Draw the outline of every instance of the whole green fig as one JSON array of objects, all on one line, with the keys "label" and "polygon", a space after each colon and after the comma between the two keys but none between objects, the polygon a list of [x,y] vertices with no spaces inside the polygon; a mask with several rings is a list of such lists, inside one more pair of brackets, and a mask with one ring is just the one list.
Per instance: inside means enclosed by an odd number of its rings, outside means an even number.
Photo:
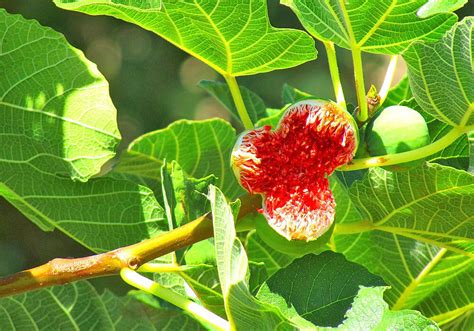
[{"label": "whole green fig", "polygon": [[[390,154],[395,154],[414,150],[429,144],[430,140],[429,130],[425,120],[417,111],[405,106],[391,106],[382,110],[367,126],[365,134],[365,141],[369,155],[374,156],[378,156]],[[398,171],[407,170],[422,163],[424,159],[420,159],[412,161],[384,167],[384,169],[391,171]]]}]

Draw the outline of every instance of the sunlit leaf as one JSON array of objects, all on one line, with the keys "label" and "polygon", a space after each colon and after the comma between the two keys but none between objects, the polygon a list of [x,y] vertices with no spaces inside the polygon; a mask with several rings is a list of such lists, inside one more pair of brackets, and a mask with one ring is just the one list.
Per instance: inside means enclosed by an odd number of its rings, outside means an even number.
[{"label": "sunlit leaf", "polygon": [[[349,190],[352,200],[365,213],[366,221],[344,224],[344,221],[336,226],[334,244],[337,251],[343,253],[349,260],[362,264],[375,274],[381,275],[391,288],[386,295],[389,303],[397,309],[405,308],[418,309],[428,317],[446,314],[462,314],[473,298],[465,288],[462,278],[469,274],[474,266],[473,262],[474,242],[473,238],[474,192],[473,188],[474,182],[472,175],[452,168],[435,165],[426,165],[407,172],[393,173],[378,169],[372,169],[362,181],[356,181]],[[444,305],[435,305],[435,295],[445,298]],[[448,294],[459,291],[459,300],[452,300]]]},{"label": "sunlit leaf", "polygon": [[115,155],[115,147],[120,140],[116,120],[116,111],[109,96],[107,83],[94,64],[88,61],[81,52],[69,45],[62,35],[33,21],[0,10],[0,31],[2,35],[0,59],[0,71],[3,77],[0,84],[0,194],[43,230],[58,229],[83,245],[97,252],[112,249],[137,242],[155,235],[163,230],[163,212],[149,189],[130,182],[108,178],[91,179],[86,183],[82,183],[98,172],[107,160]]},{"label": "sunlit leaf", "polygon": [[474,45],[473,28],[474,18],[468,17],[461,22],[457,24],[437,43],[415,42],[403,55],[408,67],[408,73],[412,92],[418,104],[427,112],[437,119],[453,126],[468,126],[474,124],[474,72],[473,61]]},{"label": "sunlit leaf", "polygon": [[197,0],[162,0],[156,1],[126,0],[73,0],[54,0],[55,4],[61,8],[86,13],[92,15],[109,15],[137,25],[153,32],[209,65],[220,73],[235,76],[248,75],[292,67],[314,59],[317,53],[312,39],[302,31],[272,27],[268,19],[266,0],[247,0],[236,2],[232,0],[211,1]]},{"label": "sunlit leaf", "polygon": [[410,43],[416,40],[434,41],[440,39],[444,33],[456,22],[456,15],[449,13],[436,14],[424,19],[417,16],[418,9],[425,4],[426,0],[341,0],[282,0],[281,3],[290,7],[296,14],[307,31],[319,40],[335,42],[338,46],[350,49],[357,48],[370,53],[399,54],[408,47]]},{"label": "sunlit leaf", "polygon": [[425,4],[418,10],[417,15],[423,18],[439,13],[451,12],[463,7],[469,0],[427,0],[429,1]]},{"label": "sunlit leaf", "polygon": [[214,232],[216,257],[220,282],[225,303],[225,307],[231,326],[237,329],[262,330],[272,330],[276,328],[294,329],[304,325],[306,328],[312,324],[300,324],[301,320],[289,320],[282,314],[278,308],[266,303],[261,302],[251,295],[247,282],[248,264],[247,256],[241,243],[236,236],[233,213],[224,196],[216,187],[210,186],[209,198],[212,208]]},{"label": "sunlit leaf", "polygon": [[133,329],[146,330],[167,330],[171,331],[186,330],[205,330],[202,326],[188,315],[180,311],[163,308],[153,308],[142,303],[131,297],[119,297],[106,290],[101,296],[88,282],[77,282],[77,283],[43,289],[37,291],[0,299],[0,325],[3,331],[16,330],[129,330]]},{"label": "sunlit leaf", "polygon": [[211,120],[198,121],[180,120],[175,122],[166,128],[145,134],[132,142],[115,171],[122,174],[131,175],[153,181],[160,181],[159,170],[165,159],[169,162],[173,160],[177,161],[186,174],[195,178],[202,178],[212,174],[219,178],[216,183],[229,197],[236,197],[243,192],[236,180],[230,165],[230,154],[235,143],[236,135],[235,131],[228,122],[220,119],[209,119]]}]

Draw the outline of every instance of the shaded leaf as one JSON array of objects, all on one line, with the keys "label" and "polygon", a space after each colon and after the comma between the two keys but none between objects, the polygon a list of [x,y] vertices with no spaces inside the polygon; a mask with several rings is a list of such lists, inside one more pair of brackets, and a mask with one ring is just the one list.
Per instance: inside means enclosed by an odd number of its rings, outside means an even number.
[{"label": "shaded leaf", "polygon": [[259,291],[256,297],[264,301],[269,293],[277,294],[284,298],[285,306],[292,306],[300,316],[319,326],[337,326],[343,322],[345,313],[350,307],[361,286],[374,286],[385,285],[381,278],[370,273],[364,267],[348,261],[340,254],[329,252],[324,252],[319,255],[310,254],[296,260],[270,277]]},{"label": "shaded leaf", "polygon": [[284,84],[282,92],[282,99],[283,105],[290,104],[297,102],[297,101],[311,97],[311,95],[287,84]]}]

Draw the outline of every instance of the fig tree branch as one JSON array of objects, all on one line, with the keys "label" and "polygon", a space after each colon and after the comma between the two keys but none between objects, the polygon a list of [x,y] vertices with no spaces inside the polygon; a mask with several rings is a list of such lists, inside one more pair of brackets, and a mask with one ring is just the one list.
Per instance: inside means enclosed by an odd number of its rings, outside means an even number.
[{"label": "fig tree branch", "polygon": [[[43,265],[14,274],[0,279],[0,297],[11,295],[46,287],[64,284],[80,280],[113,275],[118,275],[122,269],[126,268],[136,270],[145,263],[154,259],[213,236],[213,226],[209,215],[203,215],[197,219],[173,230],[135,244],[104,253],[80,258],[57,258]],[[246,195],[241,198],[241,206],[238,219],[257,210],[261,205],[260,195]]]}]

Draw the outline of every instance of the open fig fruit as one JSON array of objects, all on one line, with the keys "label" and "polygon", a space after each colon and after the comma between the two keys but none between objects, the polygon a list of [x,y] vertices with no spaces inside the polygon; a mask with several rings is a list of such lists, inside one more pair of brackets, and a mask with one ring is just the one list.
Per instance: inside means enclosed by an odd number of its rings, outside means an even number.
[{"label": "open fig fruit", "polygon": [[332,226],[335,215],[335,201],[329,186],[328,177],[335,169],[351,160],[357,148],[358,136],[356,123],[349,113],[330,101],[315,99],[308,99],[296,103],[288,107],[274,132],[269,125],[246,132],[238,139],[232,155],[232,163],[236,176],[243,187],[251,193],[259,193],[264,197],[262,212],[271,228],[288,240],[312,241],[322,236]]}]

